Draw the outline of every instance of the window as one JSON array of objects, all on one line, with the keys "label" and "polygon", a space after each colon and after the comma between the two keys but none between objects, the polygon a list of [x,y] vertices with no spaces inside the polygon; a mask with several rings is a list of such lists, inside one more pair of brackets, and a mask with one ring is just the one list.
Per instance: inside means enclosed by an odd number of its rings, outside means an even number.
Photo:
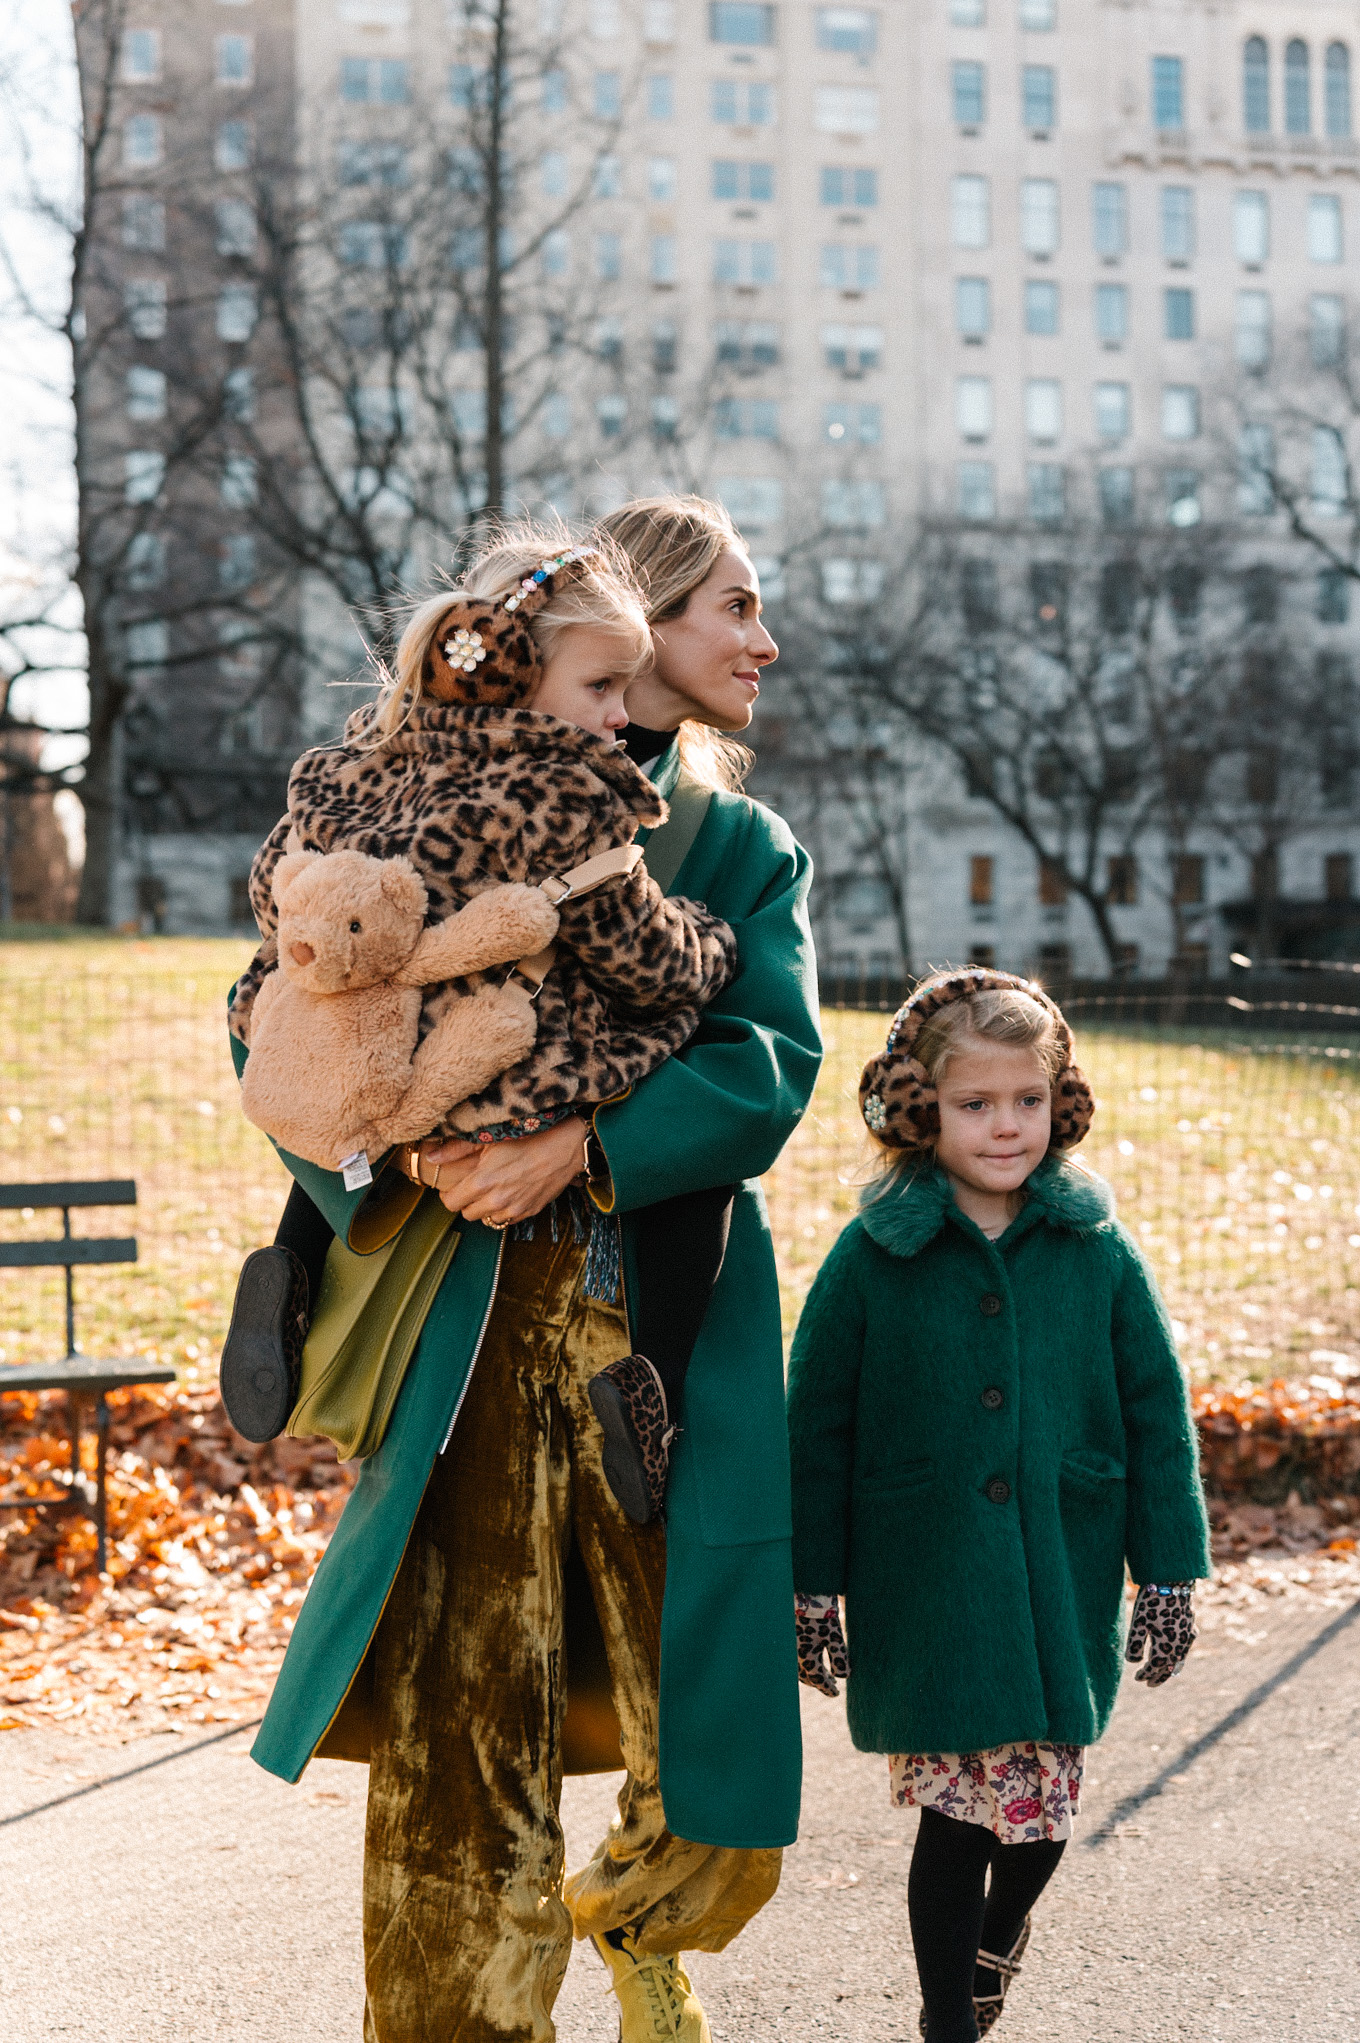
[{"label": "window", "polygon": [[215,203],[216,252],[223,256],[247,257],[253,253],[256,245],[256,217],[254,208],[248,201],[240,199],[222,199]]},{"label": "window", "polygon": [[950,0],[950,21],[952,25],[963,27],[978,27],[985,26],[986,16],[986,0]]},{"label": "window", "polygon": [[1023,180],[1021,186],[1021,239],[1024,250],[1033,255],[1045,256],[1056,252],[1059,244],[1059,196],[1056,180],[1029,178]]},{"label": "window", "polygon": [[658,202],[669,202],[675,199],[677,192],[677,166],[675,158],[667,156],[652,156],[647,161],[647,186],[649,199]]},{"label": "window", "polygon": [[951,238],[955,248],[984,249],[990,245],[990,188],[986,176],[967,174],[955,176],[951,184]]},{"label": "window", "polygon": [[1107,878],[1105,896],[1107,903],[1112,906],[1136,906],[1138,899],[1138,867],[1136,857],[1126,854],[1109,856],[1107,863]]},{"label": "window", "polygon": [[1128,247],[1126,187],[1120,183],[1096,182],[1092,188],[1092,227],[1094,252],[1106,260],[1113,260],[1124,254]]},{"label": "window", "polygon": [[169,633],[167,621],[157,618],[142,620],[128,625],[125,630],[125,644],[128,663],[134,667],[152,667],[163,666],[167,663],[169,654]]},{"label": "window", "polygon": [[817,46],[821,49],[845,53],[867,58],[875,53],[877,45],[877,15],[872,9],[853,7],[819,7],[815,14]]},{"label": "window", "polygon": [[764,399],[721,398],[716,402],[714,410],[714,426],[716,437],[722,439],[755,438],[773,442],[779,439],[779,408],[776,402]]},{"label": "window", "polygon": [[1054,379],[1028,379],[1025,389],[1025,420],[1027,436],[1033,441],[1050,443],[1059,440],[1062,432],[1062,385]]},{"label": "window", "polygon": [[995,880],[995,858],[989,855],[971,855],[969,861],[968,897],[972,907],[991,907],[994,902]]},{"label": "window", "polygon": [[715,160],[712,164],[712,194],[715,199],[760,203],[771,202],[774,197],[774,165],[768,162],[741,162],[729,160]]},{"label": "window", "polygon": [[648,42],[659,44],[669,44],[675,41],[675,11],[674,0],[644,0],[644,34]]},{"label": "window", "polygon": [[1302,39],[1292,39],[1286,45],[1284,63],[1285,102],[1284,107],[1286,133],[1293,135],[1308,135],[1311,130],[1310,66],[1308,45]]},{"label": "window", "polygon": [[165,475],[165,457],[161,452],[152,450],[133,450],[124,454],[124,501],[131,506],[156,501],[162,492]]},{"label": "window", "polygon": [[622,321],[613,317],[597,320],[594,327],[594,351],[600,360],[617,363],[622,360],[624,333]]},{"label": "window", "polygon": [[224,464],[220,480],[220,501],[226,508],[247,509],[257,501],[258,487],[256,464],[251,456],[237,454],[228,456]]},{"label": "window", "polygon": [[1249,421],[1239,429],[1237,453],[1237,507],[1243,516],[1269,516],[1275,508],[1272,475],[1274,458],[1273,435],[1269,424]]},{"label": "window", "polygon": [[1327,49],[1325,59],[1325,125],[1328,138],[1349,138],[1351,134],[1351,99],[1349,51],[1343,43],[1331,43]]},{"label": "window", "polygon": [[714,328],[716,358],[719,363],[736,367],[745,372],[752,372],[777,365],[779,358],[779,329],[774,323],[760,322],[720,321]]},{"label": "window", "polygon": [[819,331],[826,367],[850,375],[858,375],[881,366],[883,351],[883,331],[875,326],[824,325]]},{"label": "window", "polygon": [[837,605],[875,601],[882,593],[885,577],[884,563],[880,560],[860,558],[829,558],[820,564],[823,601]]},{"label": "window", "polygon": [[1167,522],[1176,527],[1184,529],[1198,525],[1201,516],[1200,497],[1200,478],[1198,472],[1177,468],[1166,472],[1164,482]]},{"label": "window", "polygon": [[1051,860],[1041,859],[1039,864],[1038,885],[1038,901],[1041,906],[1056,907],[1066,905],[1068,897],[1067,882],[1061,866]]},{"label": "window", "polygon": [[121,230],[122,245],[127,249],[150,253],[163,253],[166,245],[166,215],[163,201],[143,193],[130,193],[123,196]]},{"label": "window", "polygon": [[956,380],[956,425],[961,436],[969,440],[984,441],[991,433],[993,424],[993,409],[992,386],[990,379],[983,377],[962,377]]},{"label": "window", "polygon": [[215,39],[215,80],[220,86],[249,86],[253,81],[253,38],[243,34],[219,34]]},{"label": "window", "polygon": [[954,62],[952,69],[954,119],[957,124],[968,127],[980,127],[985,119],[985,67],[980,62]]},{"label": "window", "polygon": [[1164,337],[1168,340],[1191,340],[1195,337],[1194,294],[1191,289],[1174,287],[1164,290]]},{"label": "window", "polygon": [[1183,264],[1192,261],[1195,251],[1194,195],[1192,188],[1169,186],[1161,190],[1161,236],[1163,257],[1169,262]]},{"label": "window", "polygon": [[649,258],[649,272],[651,283],[658,285],[670,286],[678,283],[678,241],[674,235],[656,235],[651,238]]},{"label": "window", "polygon": [[[557,391],[545,395],[540,414],[542,432],[545,438],[556,440],[564,440],[569,437],[572,427],[571,399],[566,395]],[[468,437],[479,437],[475,433]],[[468,393],[472,395],[479,395],[482,393]]]},{"label": "window", "polygon": [[1234,195],[1234,248],[1238,260],[1251,267],[1258,267],[1265,263],[1269,254],[1269,211],[1267,194],[1255,191],[1240,191]]},{"label": "window", "polygon": [[709,39],[714,43],[731,45],[770,46],[774,44],[775,8],[771,4],[752,4],[752,0],[709,0]]},{"label": "window", "polygon": [[[674,116],[674,80],[672,74],[653,74],[648,77],[646,87],[646,107],[648,119],[654,121],[671,120]],[[565,74],[557,73],[553,75],[563,80],[560,94],[561,104],[549,107],[548,111],[562,111],[565,107]],[[545,103],[546,107],[546,82],[545,78]]]},{"label": "window", "polygon": [[861,292],[878,288],[880,281],[879,250],[875,245],[828,243],[821,246],[819,276],[822,288]]},{"label": "window", "polygon": [[1121,346],[1127,338],[1128,324],[1127,289],[1124,285],[1103,284],[1095,286],[1094,301],[1095,326],[1098,339],[1107,347]]},{"label": "window", "polygon": [[1169,56],[1154,56],[1151,60],[1151,91],[1153,123],[1159,132],[1179,131],[1184,128],[1183,105],[1183,64],[1181,58]]},{"label": "window", "polygon": [[971,634],[994,630],[999,622],[999,588],[995,562],[987,558],[967,557],[960,562],[959,579],[959,601],[965,623]]},{"label": "window", "polygon": [[957,476],[958,498],[958,516],[971,521],[990,520],[995,516],[995,493],[993,464],[983,461],[963,461],[958,464]]},{"label": "window", "polygon": [[1056,124],[1056,73],[1053,67],[1044,65],[1024,65],[1022,69],[1022,122],[1028,130],[1051,130]]},{"label": "window", "polygon": [[823,167],[820,177],[820,199],[822,204],[836,207],[871,208],[878,204],[878,174],[876,169],[849,167]]},{"label": "window", "polygon": [[[484,111],[491,106],[493,98],[492,76],[489,67],[455,62],[448,69],[448,91],[451,104],[459,109]],[[379,96],[398,104],[409,100],[409,67],[406,63],[381,61],[377,66]],[[502,101],[508,101],[510,94],[510,78],[502,73]],[[544,87],[546,92],[548,78],[559,74],[545,74]]]},{"label": "window", "polygon": [[881,410],[879,405],[870,403],[852,404],[829,404],[824,410],[825,438],[835,444],[878,445],[881,440]]},{"label": "window", "polygon": [[956,329],[960,336],[969,341],[982,341],[990,330],[990,286],[988,280],[981,278],[959,278],[955,284],[955,307]]},{"label": "window", "polygon": [[1060,296],[1058,284],[1046,281],[1028,281],[1024,287],[1024,316],[1025,332],[1035,335],[1052,336],[1059,332],[1060,318]]},{"label": "window", "polygon": [[710,97],[711,117],[715,123],[740,127],[773,126],[775,118],[775,98],[773,85],[757,81],[717,80],[711,84]]},{"label": "window", "polygon": [[870,529],[883,525],[886,515],[883,487],[877,480],[827,479],[822,484],[821,506],[823,522],[832,529]]},{"label": "window", "polygon": [[1099,439],[1108,442],[1121,442],[1128,436],[1130,429],[1130,387],[1123,383],[1104,382],[1094,385],[1093,402],[1095,431]]},{"label": "window", "polygon": [[1313,366],[1321,368],[1337,366],[1342,360],[1344,348],[1344,316],[1342,298],[1331,295],[1315,295],[1310,300],[1309,321],[1310,353]]},{"label": "window", "polygon": [[619,156],[607,153],[596,157],[592,177],[592,196],[598,199],[618,198],[622,196],[622,163]]},{"label": "window", "polygon": [[125,412],[129,419],[141,421],[162,419],[166,414],[167,394],[167,379],[163,372],[147,366],[134,366],[127,371],[125,383],[126,397]]},{"label": "window", "polygon": [[224,590],[239,590],[247,587],[255,581],[257,573],[257,551],[254,535],[247,533],[228,534],[221,543],[218,562],[218,584]]},{"label": "window", "polygon": [[[341,223],[337,238],[337,257],[344,266],[374,270],[404,266],[407,259],[407,239],[403,229],[386,222],[360,220]],[[451,259],[455,270],[464,271],[477,268],[482,258],[482,236],[478,229],[455,231]]]},{"label": "window", "polygon": [[[358,104],[407,104],[410,99],[409,65],[405,61],[355,58],[344,58],[340,68],[340,89],[343,102]],[[471,105],[475,73],[469,65],[450,67],[450,93],[455,105]]]},{"label": "window", "polygon": [[1019,0],[1018,18],[1020,29],[1029,32],[1053,31],[1056,27],[1056,0]]},{"label": "window", "polygon": [[598,398],[596,405],[596,416],[601,435],[606,438],[616,438],[621,436],[626,424],[627,406],[625,398],[619,394],[609,394]]},{"label": "window", "polygon": [[228,173],[249,169],[252,157],[252,132],[250,123],[243,120],[231,120],[220,124],[216,132],[214,148],[214,166],[220,172]]},{"label": "window", "polygon": [[600,233],[595,236],[594,252],[596,278],[602,282],[618,281],[622,274],[622,237],[616,233]]},{"label": "window", "polygon": [[673,397],[663,395],[652,397],[650,405],[650,416],[653,439],[659,443],[675,442],[679,436],[681,417],[679,401]]},{"label": "window", "polygon": [[623,20],[620,0],[590,0],[589,13],[589,30],[593,39],[609,41],[618,39],[623,31]]},{"label": "window", "polygon": [[1258,562],[1247,569],[1243,578],[1244,610],[1248,625],[1271,624],[1277,620],[1279,604],[1279,586],[1277,574],[1271,566]]},{"label": "window", "polygon": [[163,159],[163,124],[159,117],[151,114],[131,116],[124,124],[122,139],[122,158],[124,167],[131,169],[144,169],[157,167]]},{"label": "window", "polygon": [[[451,151],[454,189],[467,195],[479,195],[482,185],[482,161],[480,151],[473,149]],[[548,198],[559,198],[567,195],[569,176],[567,155],[560,151],[549,151],[540,158],[540,191]]]},{"label": "window", "polygon": [[1235,314],[1234,339],[1236,361],[1248,370],[1263,370],[1270,363],[1272,348],[1272,308],[1269,293],[1258,290],[1245,290],[1237,292]]},{"label": "window", "polygon": [[167,286],[163,279],[127,280],[123,293],[124,311],[131,331],[135,338],[150,340],[164,337],[167,324]]},{"label": "window", "polygon": [[223,418],[232,423],[251,423],[256,417],[256,400],[254,372],[249,366],[239,366],[228,371],[223,380]]},{"label": "window", "polygon": [[1315,513],[1325,516],[1342,516],[1346,510],[1349,496],[1349,482],[1345,447],[1342,437],[1336,429],[1326,426],[1314,426],[1312,434],[1311,487]]},{"label": "window", "polygon": [[124,31],[121,44],[121,72],[123,80],[128,83],[156,82],[161,76],[161,33],[154,29],[133,29]]},{"label": "window", "polygon": [[1172,897],[1175,904],[1181,906],[1201,905],[1205,899],[1205,859],[1202,855],[1180,854],[1173,859]]},{"label": "window", "polygon": [[1349,578],[1343,569],[1325,568],[1319,572],[1317,584],[1317,617],[1320,622],[1332,624],[1343,624],[1349,621]]},{"label": "window", "polygon": [[1326,898],[1330,901],[1350,901],[1354,895],[1353,858],[1349,852],[1327,854],[1324,861],[1324,882]]},{"label": "window", "polygon": [[756,533],[778,522],[782,516],[783,503],[782,486],[777,479],[761,477],[718,477],[715,484],[715,492],[739,528],[748,533]]},{"label": "window", "polygon": [[1251,37],[1245,42],[1243,56],[1243,112],[1245,129],[1249,133],[1268,133],[1270,125],[1269,63],[1267,45],[1263,38]]},{"label": "window", "polygon": [[593,109],[596,119],[617,120],[620,116],[622,108],[621,75],[615,71],[601,71],[595,73],[593,79]]},{"label": "window", "polygon": [[1197,437],[1199,430],[1199,414],[1198,391],[1194,386],[1168,385],[1162,389],[1162,433],[1164,438],[1171,440],[1184,440]]},{"label": "window", "polygon": [[1133,470],[1125,465],[1101,469],[1098,473],[1098,492],[1102,522],[1110,527],[1127,526],[1133,522],[1135,501]]},{"label": "window", "polygon": [[[544,236],[540,251],[541,274],[547,279],[565,278],[570,272],[571,250],[570,236],[565,229],[553,229]],[[479,228],[456,229],[453,239],[453,268],[462,274],[474,271],[482,264],[483,236]]]},{"label": "window", "polygon": [[750,240],[720,239],[713,243],[713,279],[715,283],[751,287],[776,284],[777,280],[777,258],[776,243],[765,240]]},{"label": "window", "polygon": [[814,121],[818,132],[840,135],[864,135],[876,133],[879,125],[879,93],[872,88],[858,87],[823,86],[816,88],[814,96]]},{"label": "window", "polygon": [[1342,261],[1342,220],[1340,198],[1333,195],[1315,194],[1308,198],[1307,227],[1308,253],[1313,262],[1323,264],[1336,264]]},{"label": "window", "polygon": [[166,567],[166,543],[163,535],[150,531],[139,531],[132,536],[125,557],[125,583],[130,590],[145,591],[161,585],[165,579]]},{"label": "window", "polygon": [[218,296],[216,314],[216,329],[219,338],[226,342],[242,343],[249,340],[256,324],[258,313],[256,293],[251,286],[234,284],[224,287]]}]

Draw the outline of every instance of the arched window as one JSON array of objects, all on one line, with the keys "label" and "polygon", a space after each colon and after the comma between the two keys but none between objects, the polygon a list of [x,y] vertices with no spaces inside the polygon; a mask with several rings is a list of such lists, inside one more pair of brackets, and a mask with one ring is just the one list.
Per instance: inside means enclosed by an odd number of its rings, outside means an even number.
[{"label": "arched window", "polygon": [[1248,133],[1267,133],[1270,126],[1269,62],[1267,44],[1263,38],[1253,37],[1245,42],[1243,64],[1244,123]]},{"label": "arched window", "polygon": [[1325,115],[1327,136],[1335,138],[1349,138],[1351,131],[1350,63],[1348,47],[1340,43],[1332,43],[1327,49],[1325,61]]},{"label": "arched window", "polygon": [[1293,39],[1287,44],[1285,54],[1285,130],[1290,135],[1308,135],[1311,131],[1309,53],[1307,44],[1300,39]]}]

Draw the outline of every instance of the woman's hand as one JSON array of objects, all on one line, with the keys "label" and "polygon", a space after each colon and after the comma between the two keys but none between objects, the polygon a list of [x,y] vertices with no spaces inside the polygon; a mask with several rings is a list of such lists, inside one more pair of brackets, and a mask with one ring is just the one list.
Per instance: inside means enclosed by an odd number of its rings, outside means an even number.
[{"label": "woman's hand", "polygon": [[831,1697],[839,1695],[837,1679],[847,1679],[851,1670],[841,1625],[838,1598],[833,1595],[809,1595],[794,1593],[799,1681]]},{"label": "woman's hand", "polygon": [[1141,1661],[1146,1648],[1146,1661],[1134,1678],[1151,1686],[1160,1686],[1180,1671],[1198,1635],[1193,1616],[1193,1581],[1160,1587],[1144,1584],[1138,1591],[1124,1656],[1129,1661]]},{"label": "woman's hand", "polygon": [[422,1164],[440,1166],[439,1197],[449,1211],[500,1228],[542,1212],[582,1172],[586,1125],[579,1116],[572,1116],[553,1127],[519,1139],[492,1143],[428,1142],[421,1145]]}]

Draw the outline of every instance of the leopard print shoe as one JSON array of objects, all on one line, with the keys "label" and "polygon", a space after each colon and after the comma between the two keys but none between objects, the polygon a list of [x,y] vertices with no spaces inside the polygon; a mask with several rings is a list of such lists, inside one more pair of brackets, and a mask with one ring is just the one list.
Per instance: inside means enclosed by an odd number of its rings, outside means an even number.
[{"label": "leopard print shoe", "polygon": [[665,1390],[655,1366],[642,1355],[632,1354],[604,1368],[590,1382],[587,1394],[604,1433],[603,1469],[610,1488],[627,1515],[635,1522],[644,1525],[661,1514],[668,1472],[670,1450],[677,1430],[670,1418]]},{"label": "leopard print shoe", "polygon": [[305,1267],[294,1251],[276,1244],[250,1253],[241,1268],[229,1331],[222,1352],[220,1379],[221,1398],[233,1427],[246,1439],[261,1445],[281,1434],[297,1401],[303,1348],[310,1323],[309,1283]]},{"label": "leopard print shoe", "polygon": [[1030,1938],[1032,1926],[1031,1918],[1027,1916],[1016,1940],[1009,1953],[1003,1956],[979,1950],[977,1958],[977,1968],[996,1974],[1000,1983],[1000,1992],[974,1998],[974,2013],[980,2037],[985,2037],[1000,2019],[1009,1985],[1020,1974],[1020,1962]]}]

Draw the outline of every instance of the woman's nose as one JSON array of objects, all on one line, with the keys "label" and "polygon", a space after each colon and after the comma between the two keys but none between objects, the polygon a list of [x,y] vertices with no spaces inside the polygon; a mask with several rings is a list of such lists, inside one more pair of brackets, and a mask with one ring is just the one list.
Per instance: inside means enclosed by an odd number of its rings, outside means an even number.
[{"label": "woman's nose", "polygon": [[778,646],[762,622],[757,620],[750,635],[749,648],[752,658],[760,665],[772,663],[780,656]]}]

